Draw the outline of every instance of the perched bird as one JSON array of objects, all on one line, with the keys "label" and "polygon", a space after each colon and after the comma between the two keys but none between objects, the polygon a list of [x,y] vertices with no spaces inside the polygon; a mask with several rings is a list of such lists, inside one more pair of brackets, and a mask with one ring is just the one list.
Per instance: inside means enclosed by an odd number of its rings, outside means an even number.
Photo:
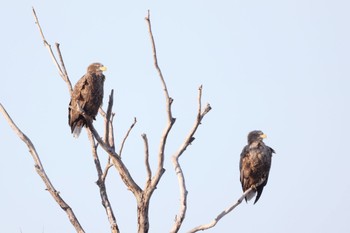
[{"label": "perched bird", "polygon": [[[245,199],[247,201],[253,198],[257,192],[256,198],[254,204],[258,201],[262,193],[264,187],[267,183],[270,169],[271,165],[272,154],[276,152],[271,148],[263,143],[263,139],[267,137],[262,131],[256,130],[248,133],[248,145],[245,146],[240,156],[240,162],[239,166],[240,172],[240,181],[244,192],[253,186],[255,191],[250,193]],[[257,186],[256,185],[264,179],[263,183]]]},{"label": "perched bird", "polygon": [[106,71],[107,68],[100,63],[94,63],[89,65],[87,69],[87,73],[77,82],[74,88],[69,105],[68,112],[69,110],[68,118],[68,122],[70,126],[74,137],[79,137],[82,127],[87,125],[87,122],[94,120],[102,103],[104,90],[103,89],[105,78],[103,71]]}]

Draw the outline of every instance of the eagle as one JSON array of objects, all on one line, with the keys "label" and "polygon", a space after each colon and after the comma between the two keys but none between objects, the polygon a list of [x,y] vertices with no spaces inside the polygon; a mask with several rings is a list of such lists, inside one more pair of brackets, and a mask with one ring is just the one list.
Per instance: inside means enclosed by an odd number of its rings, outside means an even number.
[{"label": "eagle", "polygon": [[78,81],[74,87],[69,105],[68,112],[68,122],[71,128],[71,132],[75,138],[79,137],[82,127],[87,125],[88,121],[92,122],[95,118],[102,103],[104,91],[104,85],[105,77],[103,73],[107,68],[100,63],[93,63],[88,66],[86,74]]},{"label": "eagle", "polygon": [[[247,201],[252,199],[256,195],[255,199],[254,204],[258,201],[267,182],[271,165],[272,155],[275,151],[264,143],[263,140],[266,136],[263,132],[259,130],[255,130],[248,134],[248,144],[244,147],[240,156],[240,161],[239,165],[240,173],[240,181],[244,192],[253,186],[254,191],[249,194],[245,199]],[[259,185],[257,184],[263,180],[265,181]]]}]

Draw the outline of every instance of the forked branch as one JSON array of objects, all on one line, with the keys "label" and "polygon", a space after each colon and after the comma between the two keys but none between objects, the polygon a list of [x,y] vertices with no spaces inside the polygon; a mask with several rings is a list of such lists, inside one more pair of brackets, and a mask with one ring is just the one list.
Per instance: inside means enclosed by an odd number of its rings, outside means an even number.
[{"label": "forked branch", "polygon": [[32,11],[35,19],[35,23],[37,24],[39,31],[45,47],[47,48],[52,60],[58,71],[60,76],[64,80],[67,85],[70,95],[71,97],[72,95],[73,89],[66,70],[62,56],[58,43],[56,43],[56,48],[59,55],[59,57],[61,65],[59,64],[57,59],[50,45],[45,38],[43,31],[40,25],[40,23],[34,8],[32,8]]},{"label": "forked branch", "polygon": [[198,90],[198,110],[196,119],[193,127],[176,153],[172,156],[172,160],[176,175],[177,175],[179,185],[180,197],[180,208],[178,213],[176,216],[175,221],[172,228],[170,232],[175,233],[179,230],[185,217],[186,212],[187,208],[187,196],[188,192],[186,188],[185,177],[183,171],[179,162],[180,157],[187,148],[195,140],[194,136],[201,122],[204,117],[211,109],[210,105],[208,103],[203,111],[201,102],[202,96],[202,86],[200,86]]},{"label": "forked branch", "polygon": [[157,55],[154,37],[152,31],[152,29],[150,17],[150,12],[148,9],[148,13],[145,19],[147,23],[149,34],[151,40],[154,65],[157,71],[163,87],[163,91],[165,96],[166,104],[167,120],[168,118],[167,124],[164,129],[160,140],[158,156],[158,163],[157,170],[151,182],[151,186],[153,190],[150,192],[151,194],[156,187],[161,177],[165,171],[164,166],[164,154],[167,138],[170,131],[172,127],[175,122],[175,118],[173,118],[171,109],[171,105],[173,101],[173,100],[169,95],[167,87],[161,70],[158,64]]}]

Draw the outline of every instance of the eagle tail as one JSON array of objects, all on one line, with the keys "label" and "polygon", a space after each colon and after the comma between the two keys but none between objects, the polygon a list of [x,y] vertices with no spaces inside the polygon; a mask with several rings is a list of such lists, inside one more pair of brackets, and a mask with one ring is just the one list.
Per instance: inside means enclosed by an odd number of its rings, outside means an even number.
[{"label": "eagle tail", "polygon": [[245,197],[246,201],[249,201],[255,196],[256,192],[255,191],[251,191],[246,197],[246,199]]},{"label": "eagle tail", "polygon": [[82,128],[82,126],[81,125],[77,126],[79,125],[75,126],[75,127],[72,133],[73,133],[73,137],[76,138],[78,138],[81,132]]}]

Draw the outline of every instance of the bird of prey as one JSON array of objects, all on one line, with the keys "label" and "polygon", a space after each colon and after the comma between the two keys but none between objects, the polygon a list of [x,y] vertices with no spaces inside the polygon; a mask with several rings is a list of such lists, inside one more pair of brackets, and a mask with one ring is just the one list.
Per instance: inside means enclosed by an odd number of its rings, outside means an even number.
[{"label": "bird of prey", "polygon": [[[271,165],[272,154],[276,152],[271,148],[263,143],[263,139],[267,137],[263,132],[259,130],[255,130],[248,134],[248,144],[244,147],[240,156],[240,162],[239,166],[240,172],[240,181],[244,192],[253,186],[254,191],[249,194],[245,199],[247,201],[253,198],[257,194],[255,199],[254,204],[258,201],[262,193],[264,187],[267,183],[270,169]],[[264,179],[263,183],[256,185],[263,180]]]},{"label": "bird of prey", "polygon": [[92,122],[95,118],[102,103],[104,90],[103,89],[105,78],[103,71],[106,71],[107,68],[100,63],[93,63],[88,66],[86,74],[77,82],[74,88],[69,105],[68,112],[68,122],[71,128],[71,131],[74,137],[79,137],[82,127],[87,125],[87,121]]}]

